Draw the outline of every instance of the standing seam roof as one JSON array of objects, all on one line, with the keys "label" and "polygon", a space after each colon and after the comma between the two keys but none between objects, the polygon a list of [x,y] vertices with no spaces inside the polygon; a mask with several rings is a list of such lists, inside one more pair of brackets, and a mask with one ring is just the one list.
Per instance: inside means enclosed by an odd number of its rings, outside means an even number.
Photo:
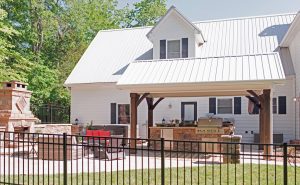
[{"label": "standing seam roof", "polygon": [[[139,61],[131,63],[126,71],[116,85],[134,85],[157,84],[189,83],[217,82],[234,81],[280,80],[285,79],[285,75],[283,71],[283,67],[278,53],[268,53],[270,54],[247,55],[231,56],[219,57],[197,58],[183,59],[161,60]],[[198,70],[194,68],[195,63],[198,67]],[[167,77],[171,75],[171,79]]]},{"label": "standing seam roof", "polygon": [[[278,51],[278,46],[288,29],[290,24],[294,18],[296,14],[285,14],[281,15],[276,15],[230,19],[196,22],[194,23],[202,32],[206,41],[204,44],[196,49],[197,57],[202,58],[247,55],[254,55],[267,54]],[[152,60],[152,43],[147,39],[146,35],[152,27],[146,27],[142,28],[126,29],[116,30],[100,31],[94,39],[64,84],[68,85],[84,83],[111,82],[117,82],[127,68],[130,63],[136,60]],[[198,74],[202,70],[202,63],[195,63],[199,69]],[[236,60],[247,60],[247,58],[237,56]],[[171,78],[171,67],[170,72],[166,78]],[[175,66],[175,70],[179,70],[179,66]],[[211,66],[203,66],[206,70]],[[239,65],[234,66],[239,68]],[[208,60],[214,60],[212,58]]]}]

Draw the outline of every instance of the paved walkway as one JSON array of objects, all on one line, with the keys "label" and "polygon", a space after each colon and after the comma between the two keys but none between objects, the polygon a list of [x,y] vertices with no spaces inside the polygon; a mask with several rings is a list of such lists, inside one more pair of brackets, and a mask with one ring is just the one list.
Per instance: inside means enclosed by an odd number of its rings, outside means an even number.
[{"label": "paved walkway", "polygon": [[[143,152],[143,158],[140,152],[136,155],[129,155],[126,151],[126,158],[124,159],[108,161],[109,160],[101,160],[95,159],[92,155],[76,160],[69,160],[67,163],[68,169],[68,173],[95,172],[132,170],[137,169],[153,169],[161,167],[161,158],[154,155],[158,154]],[[57,174],[63,172],[63,161],[39,160],[31,158],[27,159],[20,156],[0,155],[0,175],[7,174],[14,174]],[[165,167],[169,168],[177,167],[194,167],[208,165],[220,165],[220,156],[203,156],[197,155],[192,156],[187,154],[185,157],[181,154],[178,159],[176,154],[173,153],[171,159],[169,154],[166,154],[165,159]],[[245,156],[241,156],[241,162],[247,164],[251,163],[254,164],[266,164],[275,165],[273,164],[281,165],[283,164],[282,159],[278,158],[275,162],[275,160],[266,161],[261,157],[255,156],[249,157],[251,156],[244,152]],[[300,166],[299,162],[296,166]],[[254,153],[257,155],[260,153]]]}]

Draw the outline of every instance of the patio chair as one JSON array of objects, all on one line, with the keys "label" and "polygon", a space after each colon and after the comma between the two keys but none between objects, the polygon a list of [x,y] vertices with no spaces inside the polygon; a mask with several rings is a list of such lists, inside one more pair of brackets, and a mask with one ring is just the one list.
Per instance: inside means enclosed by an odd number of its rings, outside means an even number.
[{"label": "patio chair", "polygon": [[124,144],[123,139],[123,135],[112,135],[111,142],[109,142],[108,149],[108,158],[109,160],[120,159],[125,159],[124,151],[123,148]]},{"label": "patio chair", "polygon": [[[108,148],[109,143],[109,139],[106,138],[109,137],[110,137],[110,131],[98,130],[86,130],[86,136],[90,136],[85,138],[83,142],[86,147],[85,148],[85,156],[87,156],[89,154],[93,154],[94,158],[104,159],[108,158],[107,148]],[[91,152],[91,153],[89,152],[90,150]]]}]

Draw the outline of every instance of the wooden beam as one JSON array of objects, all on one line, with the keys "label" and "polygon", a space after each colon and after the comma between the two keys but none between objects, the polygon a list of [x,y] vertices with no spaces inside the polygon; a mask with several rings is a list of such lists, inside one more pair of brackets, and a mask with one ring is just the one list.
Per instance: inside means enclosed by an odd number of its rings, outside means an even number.
[{"label": "wooden beam", "polygon": [[136,140],[135,140],[137,137],[137,110],[138,104],[137,104],[139,97],[139,95],[135,93],[130,93],[130,97],[131,101],[130,106],[131,104],[131,110],[130,129],[130,137],[132,140],[130,142],[130,148],[131,148],[130,152],[133,153],[137,153],[135,152],[137,151],[132,149],[136,148]]},{"label": "wooden beam", "polygon": [[[265,144],[265,140],[264,133],[265,135],[264,124],[264,108],[265,107],[261,106],[259,112],[259,136],[260,144]],[[261,95],[260,96],[260,101],[261,105],[264,105],[264,99],[263,97],[265,96]]]},{"label": "wooden beam", "polygon": [[147,97],[146,100],[147,100],[148,108],[148,138],[150,138],[150,127],[153,127],[153,123],[154,123],[153,118],[153,114],[155,107],[165,98],[162,98],[162,97],[158,99],[154,104],[153,101],[154,103],[154,98],[150,97]]},{"label": "wooden beam", "polygon": [[206,92],[173,92],[175,93],[170,92],[162,93],[164,92],[159,93],[161,92],[154,93],[150,93],[150,96],[155,98],[164,97],[203,97],[220,96],[244,96],[249,95],[249,93],[245,91],[208,91]]},{"label": "wooden beam", "polygon": [[147,100],[148,108],[148,139],[150,139],[150,127],[153,127],[153,98],[147,97],[146,100]]},{"label": "wooden beam", "polygon": [[261,108],[261,105],[259,99],[255,98],[257,97],[245,96],[247,98],[253,103],[260,108]]},{"label": "wooden beam", "polygon": [[153,108],[154,110],[155,108],[164,98],[162,97],[160,98],[154,103]]},{"label": "wooden beam", "polygon": [[[271,98],[271,90],[269,89],[265,89],[263,90],[264,100],[264,106],[263,104],[264,109],[263,114],[264,112],[264,118],[263,116],[264,122],[264,126],[265,134],[264,132],[265,138],[265,144],[273,144],[273,117],[271,109]],[[272,155],[273,151],[273,147],[270,145],[264,147],[264,154],[268,155]]]},{"label": "wooden beam", "polygon": [[142,95],[143,96],[139,98],[137,102],[137,107],[147,96],[151,93],[145,93]]},{"label": "wooden beam", "polygon": [[257,93],[255,91],[251,90],[247,90],[248,93],[253,96],[259,100],[259,95],[257,95]]}]

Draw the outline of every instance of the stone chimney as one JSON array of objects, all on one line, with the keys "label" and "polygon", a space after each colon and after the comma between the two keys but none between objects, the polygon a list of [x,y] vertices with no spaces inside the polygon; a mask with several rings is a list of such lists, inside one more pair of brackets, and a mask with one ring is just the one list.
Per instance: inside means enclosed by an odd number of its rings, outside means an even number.
[{"label": "stone chimney", "polygon": [[10,122],[14,127],[19,126],[29,126],[39,120],[34,116],[30,110],[30,100],[32,92],[28,90],[27,89],[28,84],[16,81],[12,81],[8,82],[2,82],[2,88],[0,88],[0,126],[2,126],[7,127]]}]

